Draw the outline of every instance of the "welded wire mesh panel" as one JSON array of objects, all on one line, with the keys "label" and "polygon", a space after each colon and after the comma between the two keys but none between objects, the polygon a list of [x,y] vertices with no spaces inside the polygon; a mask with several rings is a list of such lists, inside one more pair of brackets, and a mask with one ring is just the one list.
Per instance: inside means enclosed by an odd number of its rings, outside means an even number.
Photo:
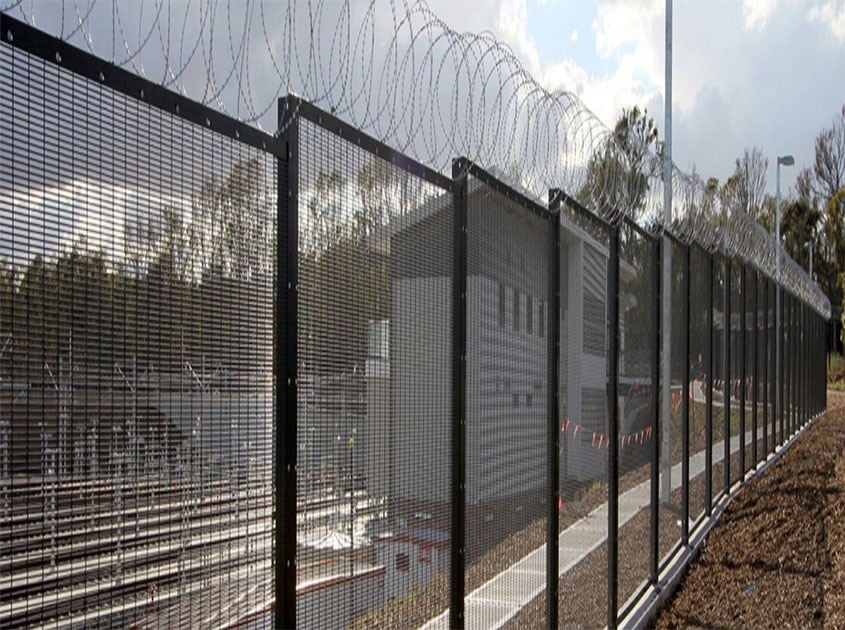
[{"label": "welded wire mesh panel", "polygon": [[714,503],[724,490],[724,453],[724,435],[725,403],[727,399],[726,376],[726,363],[724,350],[725,322],[725,309],[724,290],[726,278],[724,266],[724,258],[720,255],[714,255],[713,266],[714,281],[713,288],[713,342],[712,353],[714,376],[713,381],[712,424],[712,464],[711,477],[713,497]]},{"label": "welded wire mesh panel", "polygon": [[507,619],[508,609],[526,604],[545,587],[545,550],[548,482],[547,447],[549,408],[549,306],[551,302],[552,225],[549,218],[539,216],[535,210],[512,200],[471,174],[468,178],[467,261],[467,351],[466,490],[467,594],[481,588],[466,604],[466,626],[483,629]]},{"label": "welded wire mesh panel", "polygon": [[654,412],[653,397],[656,392],[652,378],[652,348],[659,342],[652,327],[658,314],[653,305],[653,298],[658,287],[654,286],[654,266],[652,257],[657,243],[654,239],[639,232],[626,222],[620,226],[620,315],[618,372],[619,446],[619,519],[618,546],[619,550],[618,597],[620,605],[624,605],[650,575],[650,506],[651,466],[655,456]]},{"label": "welded wire mesh panel", "polygon": [[660,490],[660,522],[663,526],[658,529],[660,556],[662,560],[680,542],[682,515],[681,463],[683,443],[682,424],[685,420],[683,413],[683,390],[685,354],[684,343],[685,323],[685,264],[686,250],[672,239],[663,243],[670,248],[671,260],[671,328],[661,334],[669,334],[671,338],[671,350],[669,358],[670,412],[668,421],[661,415],[660,435],[661,439]]},{"label": "welded wire mesh panel", "polygon": [[774,309],[774,296],[771,282],[767,276],[761,274],[760,281],[762,299],[760,310],[760,351],[759,355],[760,363],[760,374],[763,381],[760,394],[764,412],[763,417],[766,435],[766,453],[762,456],[765,457],[774,450],[775,441],[772,398],[774,385],[773,378],[774,348],[773,343],[772,332]]},{"label": "welded wire mesh panel", "polygon": [[4,150],[0,174],[0,259],[4,310],[0,330],[5,346],[0,365],[0,416],[9,453],[0,474],[6,499],[0,519],[0,627],[211,627],[235,623],[267,605],[271,596],[272,336],[273,248],[276,172],[274,157],[85,79],[10,46],[5,32],[0,50],[0,133]]},{"label": "welded wire mesh panel", "polygon": [[743,297],[740,288],[743,268],[738,259],[730,258],[730,317],[727,323],[730,337],[729,363],[730,369],[730,376],[728,385],[731,395],[731,415],[729,431],[730,440],[729,444],[730,454],[730,479],[732,484],[739,480],[743,474],[740,465],[740,450],[743,446],[745,437],[741,428],[741,419],[740,415],[744,413],[744,401],[740,397],[740,384],[744,377],[741,358],[743,349],[743,331],[741,325],[741,313],[744,308]]},{"label": "welded wire mesh panel", "polygon": [[744,426],[746,434],[744,442],[745,455],[744,462],[745,468],[742,472],[743,476],[754,467],[754,444],[757,438],[754,428],[753,417],[753,370],[754,362],[753,311],[754,295],[753,272],[747,265],[743,264],[739,272],[745,275],[744,293],[741,297],[741,307],[744,311],[744,321],[742,325],[743,345],[739,352],[744,352],[744,372],[742,376],[745,386],[742,404],[745,419]]},{"label": "welded wire mesh panel", "polygon": [[754,299],[756,295],[756,287],[754,283],[755,271],[750,265],[746,265],[745,270],[745,428],[748,434],[748,438],[745,443],[745,473],[753,469],[756,463],[755,455],[759,449],[760,435],[758,430],[760,408],[755,404],[754,377],[754,344],[756,339],[754,335]]},{"label": "welded wire mesh panel", "polygon": [[604,228],[565,207],[561,212],[560,297],[560,396],[561,442],[560,465],[562,499],[560,517],[560,586],[559,617],[561,626],[591,628],[605,625],[607,610],[607,454],[608,450],[607,397],[608,354],[607,321],[609,236]]},{"label": "welded wire mesh panel", "polygon": [[448,606],[450,520],[452,239],[453,205],[451,194],[363,149],[355,142],[300,117],[298,151],[299,260],[297,450],[297,624],[303,628],[352,627],[356,622],[397,628],[419,625]]},{"label": "welded wire mesh panel", "polygon": [[708,254],[699,247],[692,246],[690,250],[690,329],[689,408],[690,464],[689,512],[691,519],[696,520],[701,516],[706,508],[706,473],[705,469],[706,431],[706,402],[708,375],[707,370],[707,358],[710,330],[707,298],[710,280],[709,270],[710,260]]},{"label": "welded wire mesh panel", "polygon": [[768,388],[766,377],[769,364],[767,353],[766,333],[765,320],[766,276],[759,271],[755,273],[757,280],[757,376],[755,397],[757,401],[757,459],[758,463],[766,459],[768,449],[771,443],[769,439],[769,428],[771,413],[767,398]]}]

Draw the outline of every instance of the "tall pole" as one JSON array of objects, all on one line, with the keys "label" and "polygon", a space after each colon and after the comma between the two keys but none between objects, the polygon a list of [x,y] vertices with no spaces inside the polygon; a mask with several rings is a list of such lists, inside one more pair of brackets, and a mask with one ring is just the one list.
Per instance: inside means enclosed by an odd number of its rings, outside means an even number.
[{"label": "tall pole", "polygon": [[776,338],[776,378],[778,379],[776,389],[776,408],[783,414],[782,407],[780,380],[781,370],[781,339],[782,335],[781,330],[781,263],[780,210],[780,170],[781,160],[778,156],[776,168],[776,318],[775,322]]},{"label": "tall pole", "polygon": [[[662,373],[662,475],[662,502],[668,505],[671,501],[671,436],[670,432],[671,418],[671,310],[672,246],[667,236],[664,236],[663,259],[663,278],[662,287],[663,303],[662,352],[663,356]],[[666,0],[665,21],[665,106],[663,172],[664,186],[663,215],[663,226],[668,228],[671,224],[672,185],[671,136],[672,110],[672,0]]]},{"label": "tall pole", "polygon": [[[776,275],[776,334],[776,373],[782,379],[781,363],[782,359],[781,345],[782,341],[781,322],[781,250],[780,219],[780,165],[791,166],[795,163],[792,155],[786,155],[784,156],[777,156],[776,163],[776,178],[777,182],[776,193]],[[783,412],[782,405],[782,394],[779,381],[778,380],[776,407]]]}]

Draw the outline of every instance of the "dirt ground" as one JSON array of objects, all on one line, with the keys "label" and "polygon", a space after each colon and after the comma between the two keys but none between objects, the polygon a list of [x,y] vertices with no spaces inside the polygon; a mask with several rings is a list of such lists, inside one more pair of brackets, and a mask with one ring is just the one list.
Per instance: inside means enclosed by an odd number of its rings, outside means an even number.
[{"label": "dirt ground", "polygon": [[768,471],[748,484],[731,504],[710,534],[705,547],[684,578],[678,590],[656,619],[656,628],[845,628],[845,394],[829,393],[829,412],[809,429]]}]

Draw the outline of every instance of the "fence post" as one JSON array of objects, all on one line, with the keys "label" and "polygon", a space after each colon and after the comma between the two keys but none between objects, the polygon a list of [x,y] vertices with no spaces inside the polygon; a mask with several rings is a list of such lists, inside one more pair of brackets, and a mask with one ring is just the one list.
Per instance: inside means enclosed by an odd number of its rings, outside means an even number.
[{"label": "fence post", "polygon": [[705,456],[705,495],[707,516],[711,515],[712,511],[712,456],[713,406],[712,402],[713,390],[714,326],[713,286],[714,276],[714,253],[708,252],[708,276],[706,288],[707,316],[707,347],[706,351],[707,371],[706,410],[705,408],[706,424],[705,431],[706,435]]},{"label": "fence post", "polygon": [[466,426],[466,327],[467,255],[466,247],[467,235],[467,220],[468,164],[465,158],[457,158],[452,165],[454,214],[453,231],[452,362],[452,419],[451,566],[450,597],[450,628],[462,629],[465,623],[464,612],[465,563],[465,493],[466,453],[465,444]]},{"label": "fence post", "polygon": [[723,341],[724,363],[724,446],[723,460],[724,464],[724,477],[725,493],[729,495],[730,485],[730,370],[730,324],[731,270],[731,263],[730,256],[725,251],[724,270],[724,297],[723,302],[724,328]]},{"label": "fence post", "polygon": [[552,243],[552,253],[550,274],[551,288],[551,303],[547,320],[551,327],[549,337],[550,375],[548,393],[549,414],[548,435],[549,508],[547,527],[546,579],[547,627],[554,629],[558,628],[559,582],[559,513],[561,496],[560,483],[560,432],[559,410],[560,314],[560,196],[557,190],[549,190],[549,208],[553,215],[551,235]]},{"label": "fence post", "polygon": [[763,441],[763,453],[764,457],[768,455],[768,369],[769,362],[768,355],[768,280],[765,275],[762,275],[763,301],[763,320],[762,324],[763,362],[764,368],[762,371],[762,413]]},{"label": "fence post", "polygon": [[682,401],[682,458],[681,462],[682,470],[682,515],[681,540],[683,545],[687,545],[689,541],[689,466],[690,434],[689,430],[690,410],[689,398],[690,394],[689,381],[690,347],[690,269],[691,245],[686,245],[683,265],[684,277],[683,295],[684,317],[684,327],[682,333],[684,364],[683,368]]},{"label": "fence post", "polygon": [[[768,333],[770,342],[770,350],[775,360],[770,362],[770,379],[771,401],[772,411],[771,415],[772,429],[772,439],[771,450],[775,453],[778,442],[777,438],[778,418],[777,414],[778,384],[778,372],[776,359],[777,347],[777,302],[774,298],[772,301],[772,314],[771,329]],[[768,283],[772,298],[776,297],[777,286],[773,280],[769,279]]]},{"label": "fence post", "polygon": [[795,297],[790,294],[789,300],[789,367],[790,371],[789,382],[789,432],[790,436],[794,434],[796,429],[796,372],[795,368],[796,364],[796,312]]},{"label": "fence post", "polygon": [[753,355],[752,376],[751,380],[752,386],[752,431],[753,435],[752,448],[753,465],[755,470],[757,469],[758,459],[758,417],[757,412],[759,392],[758,373],[758,305],[758,273],[756,269],[752,268],[753,277],[752,326],[753,333],[752,338]]},{"label": "fence post", "polygon": [[275,500],[274,504],[275,536],[275,609],[274,616],[276,629],[296,628],[296,494],[297,410],[298,252],[298,188],[299,172],[298,151],[299,121],[291,111],[285,98],[278,100],[278,124],[284,135],[286,148],[286,158],[277,160],[277,272],[274,357],[276,398],[275,415],[276,427]]},{"label": "fence post", "polygon": [[778,398],[779,402],[778,415],[780,426],[780,436],[779,445],[785,444],[786,428],[786,418],[784,412],[786,408],[784,397],[785,391],[785,378],[784,359],[786,321],[785,323],[786,303],[786,296],[785,292],[781,290],[782,298],[780,302],[779,317],[779,326],[776,332],[780,343],[781,350],[780,363],[777,368],[779,373],[777,377],[778,379]]},{"label": "fence post", "polygon": [[652,432],[650,514],[650,572],[652,584],[656,586],[658,579],[659,547],[659,465],[660,443],[658,436],[660,408],[658,402],[660,387],[659,379],[660,369],[660,309],[661,247],[664,240],[655,236],[651,247],[652,256],[651,260],[652,276],[651,280],[652,288],[651,314],[652,328],[652,335],[650,373],[652,386],[651,391],[651,404]]},{"label": "fence post", "polygon": [[744,480],[746,467],[745,456],[746,412],[746,353],[746,319],[747,297],[746,266],[742,261],[738,262],[740,278],[739,331],[739,406],[739,456],[740,480]]},{"label": "fence post", "polygon": [[610,226],[610,248],[608,288],[609,365],[608,386],[608,433],[609,437],[608,460],[608,592],[607,628],[616,628],[617,624],[618,531],[618,455],[619,441],[618,418],[618,375],[619,299],[619,225]]}]

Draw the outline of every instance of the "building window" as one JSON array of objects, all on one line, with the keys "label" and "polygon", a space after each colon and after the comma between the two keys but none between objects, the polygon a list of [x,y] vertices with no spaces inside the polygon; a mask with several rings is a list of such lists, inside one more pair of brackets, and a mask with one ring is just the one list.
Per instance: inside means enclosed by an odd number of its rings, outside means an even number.
[{"label": "building window", "polygon": [[517,393],[513,393],[512,398],[512,403],[515,408],[519,406],[519,396]]},{"label": "building window", "polygon": [[531,407],[533,403],[532,393],[528,393],[527,395],[526,393],[526,407]]},{"label": "building window", "polygon": [[513,330],[518,332],[519,328],[520,301],[519,290],[515,287],[513,289]]},{"label": "building window", "polygon": [[538,304],[538,331],[541,338],[545,336],[545,304],[541,299]]},{"label": "building window", "polygon": [[499,284],[499,324],[500,328],[504,328],[505,326],[506,295],[506,288],[504,284]]},{"label": "building window", "polygon": [[410,568],[410,562],[408,554],[404,553],[397,553],[395,558],[396,562],[396,570],[403,572],[408,572]]},{"label": "building window", "polygon": [[528,334],[533,334],[533,299],[530,295],[526,295],[526,328]]}]

